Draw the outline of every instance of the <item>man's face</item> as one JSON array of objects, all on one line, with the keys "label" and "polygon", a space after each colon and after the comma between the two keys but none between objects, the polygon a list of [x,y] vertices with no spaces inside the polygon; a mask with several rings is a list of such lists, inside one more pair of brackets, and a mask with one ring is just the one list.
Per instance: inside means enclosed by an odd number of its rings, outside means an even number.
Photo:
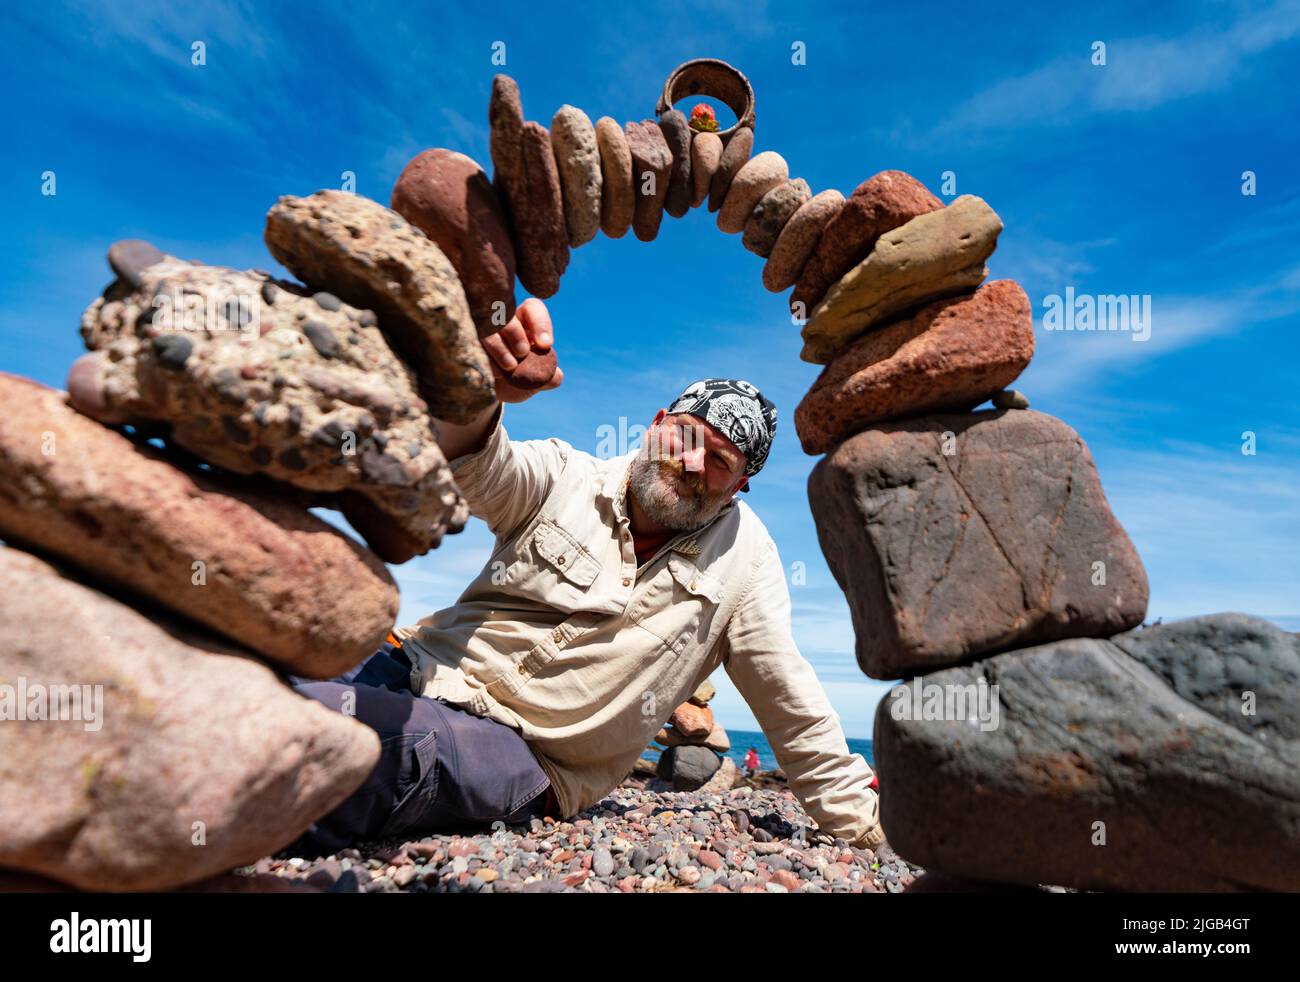
[{"label": "man's face", "polygon": [[661,409],[646,435],[642,450],[632,464],[631,487],[641,508],[657,524],[676,530],[689,531],[705,525],[722,510],[744,480],[745,458],[738,448],[709,423],[689,414],[668,415]]}]

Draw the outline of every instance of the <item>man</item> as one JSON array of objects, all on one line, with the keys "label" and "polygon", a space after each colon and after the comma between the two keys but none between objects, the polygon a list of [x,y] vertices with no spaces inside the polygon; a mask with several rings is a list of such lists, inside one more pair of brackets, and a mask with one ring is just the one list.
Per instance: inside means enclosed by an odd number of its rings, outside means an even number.
[{"label": "man", "polygon": [[[381,760],[362,788],[308,831],[306,844],[332,850],[354,838],[423,833],[499,821],[509,824],[546,814],[567,819],[597,801],[620,783],[675,708],[721,665],[750,706],[797,798],[822,830],[870,848],[883,842],[873,772],[861,756],[851,753],[825,692],[791,636],[789,596],[776,546],[753,510],[733,498],[763,466],[775,432],[776,410],[750,383],[711,378],[693,384],[669,407],[658,411],[639,451],[602,461],[558,439],[513,442],[502,425],[500,401],[466,425],[439,422],[440,442],[471,510],[497,536],[494,554],[454,605],[390,636],[390,643],[360,668],[329,683],[295,680],[299,691],[374,726],[381,736]],[[533,347],[550,348],[553,328],[543,302],[530,297],[502,333],[483,340],[497,372],[497,396],[514,403],[531,397],[502,377]],[[546,389],[563,381],[558,369]]]}]

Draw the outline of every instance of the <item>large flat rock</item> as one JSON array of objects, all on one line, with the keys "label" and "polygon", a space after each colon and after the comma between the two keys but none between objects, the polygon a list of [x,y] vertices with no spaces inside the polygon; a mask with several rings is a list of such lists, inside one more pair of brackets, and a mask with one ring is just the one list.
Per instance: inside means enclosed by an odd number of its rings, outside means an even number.
[{"label": "large flat rock", "polygon": [[874,751],[882,786],[882,825],[897,852],[929,869],[982,880],[1128,891],[1300,891],[1300,638],[1263,620],[1238,613],[1220,613],[1134,630],[1108,640],[1076,639],[1040,645],[925,676],[906,686],[936,686],[935,693],[997,689],[997,712],[983,715],[996,726],[972,725],[967,719],[914,718],[915,700],[886,695],[876,716]]},{"label": "large flat rock", "polygon": [[973,660],[981,654],[1070,637],[1106,637],[1140,624],[1146,611],[1149,584],[1137,552],[1110,509],[1086,443],[1064,422],[1032,410],[992,410],[966,414],[939,414],[886,423],[851,437],[816,465],[807,489],[823,553],[849,604],[856,636],[858,663],[871,678],[895,679]]},{"label": "large flat rock", "polygon": [[66,577],[49,565],[13,548],[1,548],[0,563],[0,763],[0,866],[54,878],[86,891],[166,890],[231,870],[284,847],[360,785],[378,761],[379,739],[372,729],[294,693],[269,670],[231,646],[193,632],[155,612],[145,615]]},{"label": "large flat rock", "polygon": [[176,468],[151,447],[139,445],[68,407],[64,393],[0,372],[0,536],[33,545],[74,566],[91,579],[143,595],[248,647],[297,675],[329,679],[360,663],[381,644],[399,612],[398,589],[383,564],[370,552],[290,499],[231,475]]}]

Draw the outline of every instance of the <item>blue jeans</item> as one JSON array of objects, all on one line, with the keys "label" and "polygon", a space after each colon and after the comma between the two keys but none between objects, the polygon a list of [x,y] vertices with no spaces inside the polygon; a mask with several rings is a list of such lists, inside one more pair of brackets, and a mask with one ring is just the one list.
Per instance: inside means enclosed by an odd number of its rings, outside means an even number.
[{"label": "blue jeans", "polygon": [[296,852],[332,853],[357,841],[397,836],[412,838],[440,831],[478,831],[499,821],[511,826],[545,814],[549,781],[529,746],[515,730],[492,719],[480,717],[445,701],[415,695],[410,688],[411,664],[400,649],[386,642],[370,659],[333,680],[321,681],[289,676],[295,691],[336,711],[347,712],[377,732],[381,745],[379,760],[368,778],[343,802],[316,822],[289,847]]}]

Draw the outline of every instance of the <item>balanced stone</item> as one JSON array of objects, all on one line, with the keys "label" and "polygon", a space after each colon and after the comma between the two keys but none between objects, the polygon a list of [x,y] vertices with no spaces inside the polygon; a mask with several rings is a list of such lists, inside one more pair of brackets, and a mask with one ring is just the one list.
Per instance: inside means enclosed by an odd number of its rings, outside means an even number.
[{"label": "balanced stone", "polygon": [[808,183],[801,178],[787,181],[766,192],[754,208],[745,224],[742,244],[748,250],[764,258],[769,256],[779,235],[795,212],[812,197]]},{"label": "balanced stone", "polygon": [[436,244],[395,211],[369,199],[330,188],[304,198],[283,195],[268,213],[264,238],[273,256],[312,289],[326,289],[353,305],[375,311],[379,325],[414,370],[433,416],[453,422],[467,422],[493,402],[491,367],[481,344],[456,270]]},{"label": "balanced stone", "polygon": [[683,217],[690,208],[693,189],[691,145],[693,132],[684,113],[676,109],[669,109],[660,116],[659,125],[673,158],[673,165],[664,207],[668,214],[676,218]]},{"label": "balanced stone", "polygon": [[602,182],[601,201],[601,229],[609,238],[621,238],[632,225],[636,202],[633,179],[633,163],[625,132],[613,118],[605,115],[596,122],[596,135],[601,161]]},{"label": "balanced stone", "polygon": [[398,613],[398,591],[389,573],[374,555],[291,499],[219,472],[186,471],[172,465],[153,447],[138,444],[70,408],[59,391],[0,372],[0,532],[6,540],[28,543],[74,566],[93,579],[132,591],[238,641],[297,675],[330,679],[361,662],[381,644]]},{"label": "balanced stone", "polygon": [[753,145],[753,131],[751,127],[740,127],[732,135],[725,145],[717,168],[710,183],[708,210],[715,213],[722,207],[733,179],[750,158]]},{"label": "balanced stone", "polygon": [[764,151],[751,159],[742,167],[731,182],[717,220],[718,228],[725,233],[733,234],[742,232],[751,213],[762,198],[769,191],[788,180],[788,167],[783,157],[774,151]]},{"label": "balanced stone", "polygon": [[1012,381],[1028,366],[1035,349],[1031,305],[1022,288],[1011,279],[986,283],[973,295],[937,301],[904,319],[863,335],[841,352],[825,368],[795,411],[795,426],[806,454],[825,453],[850,435],[876,422],[937,412],[970,410]]},{"label": "balanced stone", "polygon": [[409,162],[393,188],[390,206],[433,241],[451,263],[460,280],[479,338],[498,332],[514,316],[515,255],[501,204],[484,170],[467,155],[439,148],[423,151]]},{"label": "balanced stone", "polygon": [[656,120],[647,119],[639,123],[634,121],[626,124],[625,131],[633,165],[635,208],[633,224],[634,233],[640,241],[652,241],[656,236],[662,220],[663,210],[672,171],[673,161],[671,151]]},{"label": "balanced stone", "polygon": [[803,326],[803,360],[824,365],[857,336],[895,314],[942,297],[965,292],[977,286],[988,275],[984,262],[993,251],[1003,224],[993,210],[979,197],[964,195],[942,210],[920,215],[904,225],[880,236],[869,255],[834,284]]},{"label": "balanced stone", "polygon": [[996,408],[1011,409],[1028,409],[1030,405],[1028,398],[1022,393],[1016,390],[1007,390],[994,393],[991,398],[992,403]]},{"label": "balanced stone", "polygon": [[707,706],[701,707],[688,701],[678,706],[670,716],[669,721],[682,735],[691,740],[706,738],[714,726],[714,719],[712,711]]},{"label": "balanced stone", "polygon": [[826,228],[800,276],[795,290],[790,299],[792,311],[804,317],[821,301],[830,287],[869,254],[879,237],[921,215],[942,209],[944,203],[912,176],[902,171],[891,170],[878,173],[861,184]]},{"label": "balanced stone", "polygon": [[[882,786],[881,820],[895,849],[914,863],[963,877],[1024,884],[1046,883],[1090,890],[1145,891],[1300,891],[1300,671],[1300,638],[1264,620],[1239,613],[1220,613],[1143,627],[1111,638],[1066,640],[1015,651],[915,679],[886,694],[877,712],[873,745]],[[925,712],[926,698],[944,705],[950,692],[953,712]],[[971,725],[982,691],[984,719]],[[958,694],[968,707],[963,715],[956,712]]]},{"label": "balanced stone", "polygon": [[[307,491],[329,494],[371,546],[387,562],[401,562],[436,546],[444,533],[461,529],[469,514],[437,442],[425,402],[416,395],[414,374],[398,359],[379,330],[373,312],[342,303],[338,311],[323,310],[302,288],[259,272],[195,265],[169,256],[145,270],[139,289],[117,279],[82,315],[81,336],[92,353],[76,361],[68,377],[69,398],[78,410],[109,424],[166,424],[169,442],[236,474],[263,474]],[[159,356],[159,340],[184,341],[189,353],[180,368]],[[339,344],[330,356],[323,355],[304,327],[319,323]]]},{"label": "balanced stone", "polygon": [[838,190],[828,189],[805,201],[784,225],[771,250],[762,275],[764,285],[770,292],[781,292],[796,283],[818,243],[826,227],[844,206],[845,198]]},{"label": "balanced stone", "polygon": [[593,240],[600,228],[602,179],[601,162],[595,130],[588,116],[579,108],[565,104],[555,113],[551,125],[551,141],[559,175],[569,247],[576,247]]},{"label": "balanced stone", "polygon": [[511,227],[519,280],[530,293],[541,298],[549,297],[558,291],[560,279],[568,264],[569,254],[563,203],[558,174],[549,134],[540,124],[523,119],[521,100],[517,84],[504,73],[494,76],[489,108],[490,152],[494,168],[493,183],[504,205]]},{"label": "balanced stone", "polygon": [[315,820],[335,807],[365,780],[378,761],[379,739],[371,728],[293,693],[272,671],[230,646],[157,612],[140,613],[62,574],[50,565],[11,547],[0,549],[0,675],[12,701],[0,737],[0,866],[47,876],[87,891],[166,890],[250,863],[289,844]]},{"label": "balanced stone", "polygon": [[1035,411],[986,410],[969,414],[941,414],[883,423],[849,438],[815,466],[807,488],[821,548],[850,606],[860,668],[872,678],[893,679],[969,661],[985,653],[1071,637],[1106,637],[1142,623],[1148,599],[1148,581],[1138,554],[1109,507],[1091,454],[1079,435],[1061,421]]},{"label": "balanced stone", "polygon": [[720,137],[715,133],[704,131],[695,131],[691,140],[691,163],[693,189],[690,203],[692,208],[703,204],[708,195],[713,178],[719,167],[723,151],[723,144]]}]

